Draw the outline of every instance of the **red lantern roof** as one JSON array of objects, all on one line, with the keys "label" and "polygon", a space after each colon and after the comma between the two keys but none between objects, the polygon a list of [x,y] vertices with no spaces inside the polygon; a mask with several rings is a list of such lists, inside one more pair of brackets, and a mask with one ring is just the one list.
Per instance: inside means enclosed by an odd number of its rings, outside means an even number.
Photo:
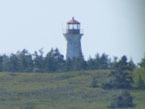
[{"label": "red lantern roof", "polygon": [[73,16],[71,20],[66,23],[69,24],[80,24],[80,22],[76,21]]}]

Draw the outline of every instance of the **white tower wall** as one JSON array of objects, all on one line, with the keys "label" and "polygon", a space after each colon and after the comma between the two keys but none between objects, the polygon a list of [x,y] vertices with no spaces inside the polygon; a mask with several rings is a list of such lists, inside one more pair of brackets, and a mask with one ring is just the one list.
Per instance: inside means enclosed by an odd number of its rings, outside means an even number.
[{"label": "white tower wall", "polygon": [[80,41],[83,34],[71,34],[65,33],[64,35],[67,42],[67,47],[66,58],[74,59],[72,58],[74,57],[79,57],[81,55],[82,56],[81,42]]}]

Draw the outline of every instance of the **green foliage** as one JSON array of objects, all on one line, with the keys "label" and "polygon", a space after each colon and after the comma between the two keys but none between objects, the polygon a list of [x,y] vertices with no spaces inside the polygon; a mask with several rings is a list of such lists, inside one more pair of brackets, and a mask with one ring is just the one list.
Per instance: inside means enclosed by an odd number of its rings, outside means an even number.
[{"label": "green foliage", "polygon": [[143,81],[145,81],[145,68],[138,68],[137,70],[136,68],[133,72],[133,76],[135,84],[136,84],[139,79],[138,80],[140,74]]},{"label": "green foliage", "polygon": [[131,73],[122,71],[123,70],[118,70],[111,72],[111,75],[110,76],[114,77],[111,79],[109,84],[110,84],[112,88],[119,89],[123,89],[121,88],[126,89],[132,88],[131,84],[133,83],[133,78]]},{"label": "green foliage", "polygon": [[129,68],[131,67],[128,67],[127,59],[126,56],[123,56],[120,61],[116,64],[115,69],[115,70],[111,72],[109,76],[110,80],[108,83],[102,84],[102,88],[107,89],[111,88],[116,89],[128,89],[132,88],[132,83],[134,82],[133,80],[133,76],[131,72],[127,72],[126,70],[130,70],[128,69],[133,70]]},{"label": "green foliage", "polygon": [[44,72],[43,65],[44,67],[44,60],[43,55],[43,51],[42,50],[44,49],[40,49],[39,51],[40,55],[39,56],[36,50],[34,54],[33,53],[34,57],[34,61],[33,59],[34,67],[33,72]]},{"label": "green foliage", "polygon": [[135,69],[136,67],[132,59],[128,62],[127,63],[127,58],[124,54],[124,56],[122,56],[120,60],[118,61],[120,62],[117,62],[114,68],[116,69],[120,69],[124,71],[127,70],[133,71],[134,67]]},{"label": "green foliage", "polygon": [[128,70],[133,71],[133,69],[137,68],[137,67],[134,63],[132,59],[128,62],[128,68],[129,66]]},{"label": "green foliage", "polygon": [[123,108],[134,107],[135,106],[133,102],[133,98],[129,92],[130,91],[124,90],[126,91],[122,91],[122,93],[118,95],[115,95],[112,101],[110,106],[107,107],[112,108],[114,109],[115,108]]},{"label": "green foliage", "polygon": [[94,64],[96,64],[94,60],[95,59],[93,59],[90,57],[87,63],[88,65],[88,69],[94,70],[95,68],[96,70],[96,65]]},{"label": "green foliage", "polygon": [[141,75],[139,75],[137,83],[137,89],[145,89],[145,83],[142,78]]},{"label": "green foliage", "polygon": [[94,59],[90,57],[91,58],[87,61],[88,67],[89,70],[100,69],[108,69],[110,67],[111,61],[108,57],[108,55],[104,53],[100,56],[98,53]]},{"label": "green foliage", "polygon": [[145,68],[145,55],[143,59],[142,57],[142,61],[138,64],[141,68]]},{"label": "green foliage", "polygon": [[18,72],[20,67],[19,65],[19,61],[17,56],[15,54],[11,54],[10,59],[9,57],[8,67],[9,65],[8,69],[9,67],[9,72]]},{"label": "green foliage", "polygon": [[9,66],[8,68],[9,64],[9,60],[8,56],[4,55],[2,57],[2,68],[3,72],[8,71],[9,71]]},{"label": "green foliage", "polygon": [[73,68],[72,60],[68,58],[65,63],[65,71],[73,71],[72,66]]},{"label": "green foliage", "polygon": [[33,64],[32,55],[28,53],[29,52],[25,49],[24,49],[19,53],[19,51],[17,55],[18,55],[19,65],[19,71],[22,72],[32,72],[33,68]]},{"label": "green foliage", "polygon": [[52,50],[48,53],[47,54],[45,58],[44,59],[44,66],[45,64],[44,68],[46,72],[55,72],[56,70],[55,64],[56,62],[54,60],[55,57],[54,56],[55,53],[53,49],[50,49]]},{"label": "green foliage", "polygon": [[116,67],[119,69],[124,70],[128,70],[128,68],[127,57],[125,55],[123,56],[122,57],[118,63]]},{"label": "green foliage", "polygon": [[114,70],[116,71],[112,71],[110,74],[108,78],[110,78],[110,81],[106,83],[104,83],[102,84],[102,88],[107,89],[128,89],[132,88],[132,84],[134,81],[133,82],[133,77],[131,73],[122,71],[120,70]]},{"label": "green foliage", "polygon": [[53,50],[52,48],[51,51],[48,53],[47,54],[45,58],[44,57],[44,61],[45,71],[48,72],[55,72],[61,70],[63,68],[64,62],[63,55],[61,55],[58,49]]},{"label": "green foliage", "polygon": [[79,57],[74,57],[72,61],[72,67],[73,71],[86,70],[86,66],[87,68],[86,63],[83,57],[83,56],[80,55]]},{"label": "green foliage", "polygon": [[104,52],[100,58],[100,62],[101,66],[100,67],[101,69],[105,69],[109,68],[110,60],[108,58],[108,54],[107,56]]},{"label": "green foliage", "polygon": [[133,70],[135,66],[132,59],[130,62],[127,62],[127,57],[125,56],[124,55],[118,63],[117,60],[117,56],[114,61],[114,62],[111,63],[111,60],[107,54],[103,53],[102,55],[96,54],[95,58],[91,58],[90,56],[90,59],[86,61],[82,55],[78,56],[80,57],[75,57],[72,59],[68,59],[64,60],[64,56],[63,56],[56,47],[56,49],[52,49],[45,55],[47,56],[43,56],[43,50],[42,48],[37,52],[36,50],[33,55],[29,53],[28,50],[24,49],[21,51],[19,51],[15,54],[12,53],[10,56],[5,55],[1,56],[0,57],[0,71],[3,72],[59,72],[74,71],[89,70],[102,69],[106,70],[107,69],[113,69],[118,68],[118,65],[121,69],[128,70]]},{"label": "green foliage", "polygon": [[115,68],[117,64],[117,59],[118,59],[115,55],[113,58],[113,62],[111,64],[111,68],[114,69]]},{"label": "green foliage", "polygon": [[90,86],[92,88],[97,88],[98,87],[96,77],[93,77],[91,81]]},{"label": "green foliage", "polygon": [[3,56],[0,55],[0,72],[4,71],[3,70]]}]

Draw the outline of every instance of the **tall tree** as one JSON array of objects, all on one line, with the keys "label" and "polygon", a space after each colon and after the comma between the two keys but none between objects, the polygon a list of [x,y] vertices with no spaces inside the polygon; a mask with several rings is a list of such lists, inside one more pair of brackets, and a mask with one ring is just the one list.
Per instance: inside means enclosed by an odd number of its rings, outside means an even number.
[{"label": "tall tree", "polygon": [[145,68],[145,56],[144,54],[144,59],[143,57],[141,61],[138,65],[142,68]]},{"label": "tall tree", "polygon": [[137,88],[140,89],[145,89],[145,83],[142,78],[141,75],[139,75],[137,83]]},{"label": "tall tree", "polygon": [[134,82],[133,79],[132,73],[126,72],[122,70],[118,69],[119,70],[112,71],[110,75],[112,78],[109,83],[111,87],[111,88],[118,89],[127,89],[132,88],[132,83]]},{"label": "tall tree", "polygon": [[118,57],[114,56],[113,58],[113,62],[111,64],[111,68],[114,69],[117,65],[118,62],[117,61]]},{"label": "tall tree", "polygon": [[86,69],[91,70],[92,70],[96,69],[96,65],[95,60],[90,57],[88,61],[87,62],[87,66],[88,68]]},{"label": "tall tree", "polygon": [[40,49],[39,51],[40,55],[39,56],[36,50],[34,54],[33,53],[34,57],[34,61],[33,59],[34,63],[34,67],[33,71],[36,72],[44,72],[44,62],[43,53],[43,49]]},{"label": "tall tree", "polygon": [[0,72],[4,71],[3,70],[3,56],[0,55]]},{"label": "tall tree", "polygon": [[101,67],[100,62],[100,58],[101,58],[99,54],[100,53],[97,53],[94,60],[95,62],[94,66],[96,70],[97,69],[100,69]]},{"label": "tall tree", "polygon": [[85,60],[84,60],[83,56],[80,55],[79,57],[74,57],[72,61],[73,66],[73,70],[83,70],[87,69],[87,65]]},{"label": "tall tree", "polygon": [[56,68],[56,70],[61,72],[62,71],[64,70],[64,63],[65,65],[64,57],[59,51],[57,47],[54,51],[54,54],[53,54]]},{"label": "tall tree", "polygon": [[3,72],[5,72],[9,71],[9,57],[7,55],[3,55],[3,60],[2,64]]},{"label": "tall tree", "polygon": [[45,70],[45,71],[50,72],[54,72],[59,71],[63,68],[64,62],[63,55],[61,55],[58,49],[53,50],[52,48],[51,51],[47,53],[46,57],[44,58]]},{"label": "tall tree", "polygon": [[101,57],[100,58],[100,67],[101,69],[105,69],[109,68],[110,60],[108,59],[108,55],[104,53],[103,53]]},{"label": "tall tree", "polygon": [[56,69],[53,55],[54,50],[52,48],[51,51],[47,53],[46,57],[44,58],[45,70],[47,72],[52,72],[56,71]]},{"label": "tall tree", "polygon": [[20,65],[19,67],[19,65],[18,58],[16,54],[11,54],[10,59],[9,57],[8,66],[9,64],[8,68],[9,72],[18,72],[19,70]]},{"label": "tall tree", "polygon": [[130,107],[134,107],[135,105],[133,102],[133,98],[135,97],[131,96],[131,95],[129,91],[125,90],[126,91],[122,91],[121,94],[116,95],[114,96],[110,106],[107,107],[114,109],[119,109],[117,108],[121,109],[120,108],[122,109]]},{"label": "tall tree", "polygon": [[127,57],[125,56],[123,56],[116,65],[115,68],[115,70],[111,72],[108,78],[110,77],[110,79],[109,83],[103,84],[102,86],[103,88],[107,88],[122,89],[127,89],[132,88],[132,84],[134,81],[133,82],[133,77],[132,72],[128,72],[129,69],[130,71],[130,69],[127,62]]},{"label": "tall tree", "polygon": [[125,56],[122,56],[118,63],[117,63],[115,67],[118,69],[124,70],[128,70],[129,69],[127,59],[128,58],[124,55]]},{"label": "tall tree", "polygon": [[18,57],[20,68],[19,66],[19,71],[22,72],[32,72],[33,70],[33,62],[32,55],[28,53],[29,52],[25,49],[24,49],[20,52],[18,52]]},{"label": "tall tree", "polygon": [[66,62],[65,60],[65,65],[64,66],[65,70],[63,71],[72,71],[73,69],[73,63],[71,59],[69,58],[67,58]]},{"label": "tall tree", "polygon": [[136,68],[136,66],[132,59],[130,59],[130,61],[128,63],[128,68],[129,66],[128,70],[132,70],[131,71]]}]

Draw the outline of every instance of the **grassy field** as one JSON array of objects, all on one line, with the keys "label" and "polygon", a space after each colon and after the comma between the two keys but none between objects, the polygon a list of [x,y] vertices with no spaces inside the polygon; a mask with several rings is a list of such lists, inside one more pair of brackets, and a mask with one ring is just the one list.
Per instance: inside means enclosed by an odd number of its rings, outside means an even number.
[{"label": "grassy field", "polygon": [[[99,85],[107,80],[108,82],[107,77],[110,71],[111,70],[96,70],[94,71],[83,71],[77,72],[55,73],[4,73],[0,73],[0,109],[105,109],[109,105],[113,95],[117,94],[121,92],[121,90],[106,90],[99,88],[90,88],[90,84],[93,77],[96,77]],[[130,90],[132,95],[135,97],[134,102],[137,106],[129,109],[145,109],[145,90]],[[135,83],[133,84],[135,87],[138,77],[139,73],[145,81],[145,69],[135,69],[133,73]]]}]

